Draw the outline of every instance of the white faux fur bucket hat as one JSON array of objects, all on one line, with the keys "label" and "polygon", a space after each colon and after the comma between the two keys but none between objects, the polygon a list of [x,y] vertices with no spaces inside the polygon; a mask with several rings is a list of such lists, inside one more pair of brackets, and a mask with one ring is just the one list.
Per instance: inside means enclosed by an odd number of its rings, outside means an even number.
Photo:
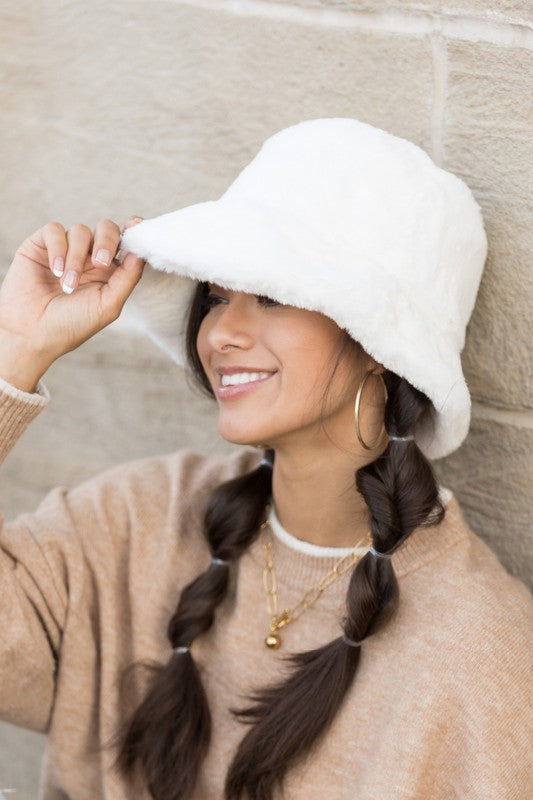
[{"label": "white faux fur bucket hat", "polygon": [[372,357],[425,393],[433,403],[433,421],[413,431],[416,443],[428,458],[439,459],[459,447],[469,431],[471,399],[463,374],[460,357],[486,257],[487,245],[480,209],[465,182],[436,166],[424,151],[412,143],[352,118],[327,118],[302,121],[271,136],[218,200],[199,203],[139,223],[123,233],[121,252],[133,252],[148,261],[142,278],[127,302],[123,314],[146,332],[180,364],[185,364],[184,337],[187,310],[198,280],[209,280],[232,290],[264,295],[283,303],[324,313],[346,330]]}]

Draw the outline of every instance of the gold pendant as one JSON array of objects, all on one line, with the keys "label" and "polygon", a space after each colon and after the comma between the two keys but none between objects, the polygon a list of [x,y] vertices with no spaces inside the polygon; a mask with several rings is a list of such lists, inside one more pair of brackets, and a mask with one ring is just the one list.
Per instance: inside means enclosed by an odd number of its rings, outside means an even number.
[{"label": "gold pendant", "polygon": [[272,618],[270,634],[264,640],[267,647],[271,649],[278,649],[281,645],[281,638],[277,631],[289,623],[292,619],[291,612],[287,609],[285,609],[280,616]]},{"label": "gold pendant", "polygon": [[270,649],[278,649],[281,645],[281,637],[276,633],[270,633],[265,639],[265,645]]}]

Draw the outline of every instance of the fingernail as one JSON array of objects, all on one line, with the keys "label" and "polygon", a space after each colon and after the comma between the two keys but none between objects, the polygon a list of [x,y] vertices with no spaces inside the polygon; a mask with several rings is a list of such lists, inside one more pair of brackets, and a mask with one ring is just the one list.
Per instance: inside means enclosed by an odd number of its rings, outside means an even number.
[{"label": "fingernail", "polygon": [[64,259],[61,257],[55,257],[53,264],[53,274],[57,277],[61,277],[63,273],[64,269]]},{"label": "fingernail", "polygon": [[110,252],[106,249],[99,249],[96,254],[95,261],[106,266],[109,264],[110,256]]},{"label": "fingernail", "polygon": [[62,286],[63,291],[69,294],[73,292],[76,287],[78,280],[78,276],[76,272],[72,270],[68,270],[66,274]]}]

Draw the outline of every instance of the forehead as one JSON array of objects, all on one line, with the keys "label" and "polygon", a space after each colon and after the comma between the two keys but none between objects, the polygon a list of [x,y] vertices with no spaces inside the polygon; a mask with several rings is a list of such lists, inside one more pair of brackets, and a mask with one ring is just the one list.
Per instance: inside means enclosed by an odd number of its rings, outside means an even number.
[{"label": "forehead", "polygon": [[205,281],[206,285],[208,289],[221,289],[226,291],[230,291],[230,290],[220,284],[210,281]]}]

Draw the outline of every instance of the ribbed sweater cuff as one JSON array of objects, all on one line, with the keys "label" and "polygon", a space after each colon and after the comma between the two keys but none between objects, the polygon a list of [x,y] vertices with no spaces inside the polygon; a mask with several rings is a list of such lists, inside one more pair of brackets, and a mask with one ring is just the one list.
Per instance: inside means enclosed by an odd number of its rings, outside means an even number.
[{"label": "ribbed sweater cuff", "polygon": [[38,382],[35,393],[30,393],[20,390],[0,377],[0,462],[4,460],[8,453],[31,422],[50,401],[50,393],[42,381]]}]

